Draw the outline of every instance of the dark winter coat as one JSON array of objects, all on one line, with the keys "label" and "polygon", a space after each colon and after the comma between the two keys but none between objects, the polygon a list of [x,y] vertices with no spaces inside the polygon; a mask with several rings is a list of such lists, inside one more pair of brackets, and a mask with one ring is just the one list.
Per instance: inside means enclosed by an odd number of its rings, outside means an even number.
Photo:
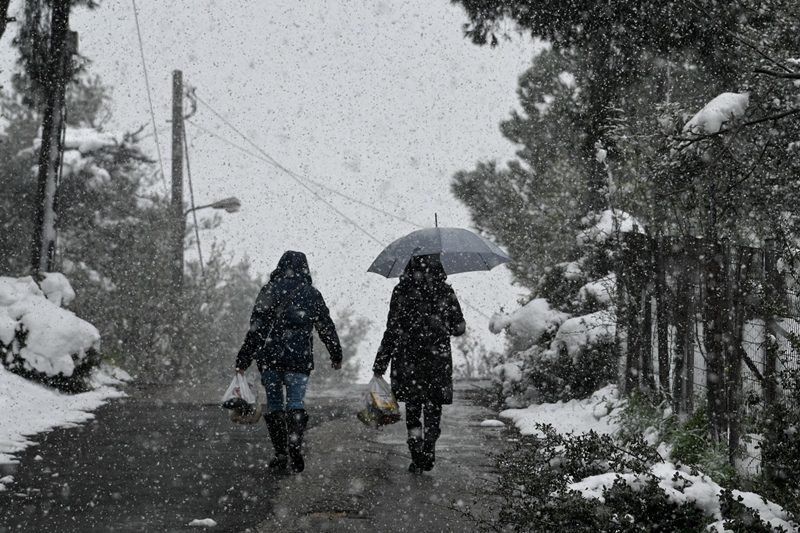
[{"label": "dark winter coat", "polygon": [[465,331],[465,323],[459,303],[453,290],[445,281],[446,276],[438,258],[426,265],[424,257],[413,258],[392,295],[386,330],[373,366],[373,372],[384,374],[391,361],[391,382],[393,391],[399,402],[430,402],[436,404],[451,404],[453,395],[452,372],[453,368],[450,341],[450,336],[461,336]]},{"label": "dark winter coat", "polygon": [[268,283],[261,290],[256,300],[250,321],[250,327],[236,360],[236,368],[245,370],[255,358],[260,371],[267,370],[308,373],[314,368],[312,328],[316,327],[320,338],[327,348],[333,363],[342,363],[342,349],[328,309],[320,292],[313,286],[305,255],[299,252],[287,251],[281,258]]}]

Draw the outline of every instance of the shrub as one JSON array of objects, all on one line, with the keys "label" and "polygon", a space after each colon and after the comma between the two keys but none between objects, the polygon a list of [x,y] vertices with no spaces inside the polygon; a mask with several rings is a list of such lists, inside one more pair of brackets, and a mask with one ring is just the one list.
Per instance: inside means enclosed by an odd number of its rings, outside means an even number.
[{"label": "shrub", "polygon": [[537,391],[537,400],[545,402],[566,401],[572,399],[581,399],[587,397],[595,391],[616,380],[617,374],[617,361],[616,350],[613,342],[609,341],[596,344],[579,355],[576,362],[562,349],[555,358],[541,357],[534,360],[528,368],[528,383]]},{"label": "shrub", "polygon": [[762,429],[763,437],[761,444],[762,458],[763,486],[762,490],[797,516],[800,516],[800,481],[797,476],[800,471],[800,406],[800,367],[782,372],[781,378],[785,397],[764,412]]},{"label": "shrub", "polygon": [[[631,438],[627,444],[616,443],[612,437],[591,432],[583,435],[561,435],[548,425],[538,425],[541,438],[522,437],[513,448],[499,457],[498,468],[500,474],[496,491],[504,504],[495,522],[481,524],[483,531],[515,531],[636,532],[702,531],[717,521],[716,517],[705,514],[701,505],[688,500],[677,504],[660,485],[664,480],[655,475],[651,467],[662,460],[656,450],[640,438]],[[719,494],[719,506],[726,530],[737,531],[774,532],[756,512],[744,506],[729,489]],[[580,492],[570,489],[570,484],[591,476],[610,473],[619,474],[611,486],[602,490],[602,498],[587,499]],[[621,475],[633,475],[637,481],[626,480]]]}]

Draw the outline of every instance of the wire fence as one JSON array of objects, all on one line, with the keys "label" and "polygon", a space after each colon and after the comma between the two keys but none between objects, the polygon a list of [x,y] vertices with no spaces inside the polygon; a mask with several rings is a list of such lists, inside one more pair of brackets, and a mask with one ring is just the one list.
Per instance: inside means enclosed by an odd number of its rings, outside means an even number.
[{"label": "wire fence", "polygon": [[[731,246],[723,242],[712,248],[700,239],[672,238],[653,239],[644,235],[626,234],[621,239],[622,256],[615,269],[620,284],[617,329],[624,340],[621,345],[625,361],[625,387],[658,387],[672,397],[676,411],[692,412],[697,399],[714,396],[710,388],[719,388],[725,412],[747,410],[750,405],[775,400],[780,393],[779,376],[783,370],[800,368],[800,355],[793,340],[800,339],[800,294],[786,287],[792,284],[778,271],[774,247],[757,248]],[[709,254],[714,254],[715,262],[709,262]],[[707,337],[705,327],[711,329]]]}]

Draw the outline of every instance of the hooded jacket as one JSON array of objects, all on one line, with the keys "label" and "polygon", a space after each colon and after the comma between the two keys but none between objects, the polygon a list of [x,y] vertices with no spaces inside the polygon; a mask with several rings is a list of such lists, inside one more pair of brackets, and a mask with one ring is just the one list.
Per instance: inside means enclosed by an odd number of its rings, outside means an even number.
[{"label": "hooded jacket", "polygon": [[313,348],[313,328],[317,329],[320,338],[328,350],[332,363],[342,363],[342,349],[328,309],[320,292],[313,286],[306,257],[303,253],[288,250],[282,256],[268,283],[262,288],[256,300],[250,320],[250,327],[236,360],[236,368],[245,370],[255,358],[260,371],[271,370],[309,374],[314,367]]},{"label": "hooded jacket", "polygon": [[453,368],[450,341],[450,337],[463,335],[466,326],[460,306],[453,289],[445,282],[447,276],[437,256],[419,256],[411,259],[392,295],[386,329],[372,370],[383,375],[391,362],[391,385],[397,400],[418,403],[451,404],[453,395],[452,372]]}]

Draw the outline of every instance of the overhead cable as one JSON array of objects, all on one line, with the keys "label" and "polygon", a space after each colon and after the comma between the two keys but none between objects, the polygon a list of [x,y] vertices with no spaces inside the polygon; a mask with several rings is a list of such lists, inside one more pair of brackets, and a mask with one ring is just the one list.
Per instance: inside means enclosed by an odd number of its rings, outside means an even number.
[{"label": "overhead cable", "polygon": [[162,182],[166,188],[166,182],[162,156],[156,123],[153,103],[152,100],[151,91],[145,57],[136,1],[137,0],[131,0],[136,27],[144,77],[150,114],[153,130],[161,175]]}]

